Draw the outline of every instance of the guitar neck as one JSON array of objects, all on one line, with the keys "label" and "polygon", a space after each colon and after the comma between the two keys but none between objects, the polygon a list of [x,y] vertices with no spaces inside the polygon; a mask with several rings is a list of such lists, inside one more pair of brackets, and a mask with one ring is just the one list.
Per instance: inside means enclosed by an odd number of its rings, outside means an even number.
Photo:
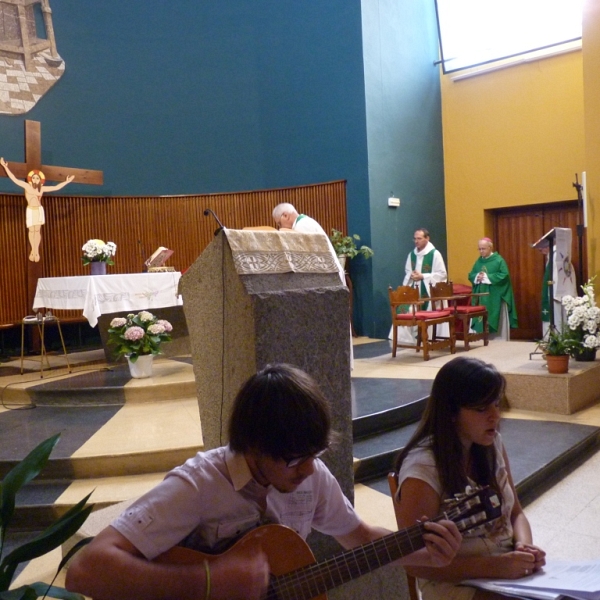
[{"label": "guitar neck", "polygon": [[308,600],[403,557],[425,546],[422,535],[424,530],[423,525],[419,524],[385,536],[362,546],[339,553],[324,561],[310,565],[273,579],[271,588],[266,597],[270,599],[292,600]]}]

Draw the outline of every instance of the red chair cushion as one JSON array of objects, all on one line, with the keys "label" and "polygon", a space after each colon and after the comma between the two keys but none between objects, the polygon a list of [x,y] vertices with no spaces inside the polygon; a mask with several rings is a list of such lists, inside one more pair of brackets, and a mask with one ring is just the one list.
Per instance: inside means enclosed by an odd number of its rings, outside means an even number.
[{"label": "red chair cushion", "polygon": [[459,294],[469,294],[472,292],[472,288],[470,285],[462,284],[453,284],[453,293],[458,295]]},{"label": "red chair cushion", "polygon": [[418,311],[415,313],[415,317],[420,320],[427,319],[435,319],[447,317],[452,314],[452,310],[440,310],[436,311]]},{"label": "red chair cushion", "polygon": [[404,313],[396,314],[395,316],[395,320],[413,320],[414,318],[412,312],[410,313]]},{"label": "red chair cushion", "polygon": [[487,311],[485,306],[456,306],[456,313],[467,314],[481,312]]}]

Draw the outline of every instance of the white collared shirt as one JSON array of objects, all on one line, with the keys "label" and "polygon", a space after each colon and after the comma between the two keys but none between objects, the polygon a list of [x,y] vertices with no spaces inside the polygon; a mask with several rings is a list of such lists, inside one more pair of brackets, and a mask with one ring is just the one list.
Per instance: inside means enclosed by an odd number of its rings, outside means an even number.
[{"label": "white collared shirt", "polygon": [[359,525],[360,520],[331,473],[320,459],[314,460],[314,473],[300,484],[292,493],[281,493],[271,486],[265,487],[254,480],[244,456],[233,452],[226,446],[198,454],[183,465],[172,470],[158,486],[140,498],[112,523],[113,527],[125,536],[146,558],[151,559],[186,540],[183,545],[199,550],[219,552],[245,532],[267,522],[284,524],[292,528],[304,538],[314,529],[333,536],[347,535]]}]

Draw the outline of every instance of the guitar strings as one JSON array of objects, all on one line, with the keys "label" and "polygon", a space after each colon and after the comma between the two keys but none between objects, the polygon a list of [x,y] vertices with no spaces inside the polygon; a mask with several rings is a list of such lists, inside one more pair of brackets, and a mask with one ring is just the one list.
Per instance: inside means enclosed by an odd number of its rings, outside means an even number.
[{"label": "guitar strings", "polygon": [[323,562],[312,564],[284,575],[275,577],[273,593],[269,592],[266,598],[278,598],[308,600],[359,576],[391,562],[424,546],[422,536],[424,529],[422,524],[418,524],[407,529],[399,531],[361,546],[333,556]]}]

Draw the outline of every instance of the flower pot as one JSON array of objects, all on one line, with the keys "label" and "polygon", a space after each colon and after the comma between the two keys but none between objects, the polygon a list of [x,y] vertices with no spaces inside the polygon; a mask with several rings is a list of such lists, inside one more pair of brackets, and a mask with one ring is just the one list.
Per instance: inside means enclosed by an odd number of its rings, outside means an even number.
[{"label": "flower pot", "polygon": [[597,349],[595,348],[585,348],[573,356],[576,361],[587,362],[595,361]]},{"label": "flower pot", "polygon": [[107,264],[104,262],[99,261],[95,261],[90,263],[90,274],[93,275],[106,275],[106,268]]},{"label": "flower pot", "polygon": [[569,362],[569,355],[546,355],[546,359],[548,368],[548,372],[554,374],[563,374],[568,372]]},{"label": "flower pot", "polygon": [[138,357],[135,363],[130,360],[129,356],[126,357],[128,362],[130,373],[133,378],[148,378],[153,376],[153,361],[154,355],[151,354],[147,355],[142,355]]}]

